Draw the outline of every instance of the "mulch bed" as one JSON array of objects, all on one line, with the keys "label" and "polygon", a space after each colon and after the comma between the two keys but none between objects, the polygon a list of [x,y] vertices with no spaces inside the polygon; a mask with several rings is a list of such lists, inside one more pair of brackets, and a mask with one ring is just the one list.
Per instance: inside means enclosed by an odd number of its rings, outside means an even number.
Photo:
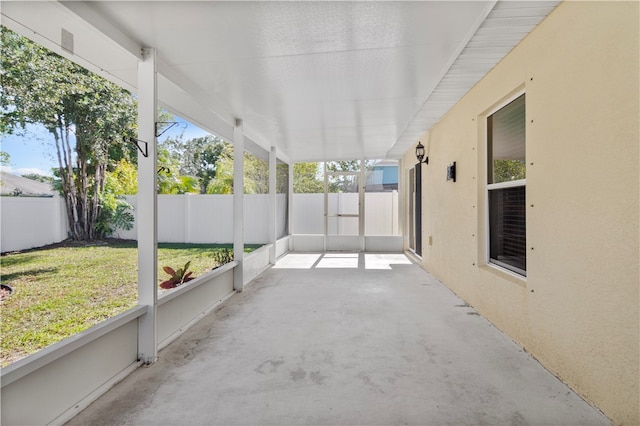
[{"label": "mulch bed", "polygon": [[103,246],[112,245],[133,244],[137,244],[136,240],[132,240],[113,238],[106,238],[104,239],[87,241],[67,239],[60,242],[38,247],[15,251],[4,252],[0,253],[1,256],[16,254],[26,253],[30,252],[61,248],[70,247],[82,247]]}]

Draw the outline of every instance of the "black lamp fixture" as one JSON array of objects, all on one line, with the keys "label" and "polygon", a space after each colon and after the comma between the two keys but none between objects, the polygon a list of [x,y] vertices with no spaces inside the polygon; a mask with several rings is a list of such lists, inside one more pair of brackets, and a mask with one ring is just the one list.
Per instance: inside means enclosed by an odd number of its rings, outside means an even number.
[{"label": "black lamp fixture", "polygon": [[428,164],[430,159],[427,157],[429,156],[425,157],[425,147],[422,145],[420,141],[419,142],[415,151],[418,162]]}]

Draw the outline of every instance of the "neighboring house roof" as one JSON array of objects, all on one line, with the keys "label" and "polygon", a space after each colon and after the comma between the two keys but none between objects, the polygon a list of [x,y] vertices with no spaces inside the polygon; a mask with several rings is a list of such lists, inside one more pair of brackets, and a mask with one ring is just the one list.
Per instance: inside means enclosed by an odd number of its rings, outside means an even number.
[{"label": "neighboring house roof", "polygon": [[0,195],[10,195],[31,196],[41,196],[48,197],[52,196],[56,193],[52,188],[50,183],[41,182],[4,172],[0,172]]}]

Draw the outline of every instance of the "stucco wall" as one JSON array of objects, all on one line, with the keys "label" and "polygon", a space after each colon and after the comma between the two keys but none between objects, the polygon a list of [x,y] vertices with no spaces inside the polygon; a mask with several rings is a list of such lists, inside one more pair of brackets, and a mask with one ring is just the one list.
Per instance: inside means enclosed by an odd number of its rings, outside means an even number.
[{"label": "stucco wall", "polygon": [[[640,425],[639,260],[639,116],[639,2],[567,2],[560,5],[420,140],[428,147],[430,164],[423,166],[423,266],[535,356],[545,366],[610,417],[617,424]],[[490,112],[520,90],[526,91],[527,231],[527,278],[523,279],[489,266],[486,261],[485,118]],[[457,161],[457,183],[445,181],[446,165]],[[413,148],[405,154],[403,164],[416,164]]]}]

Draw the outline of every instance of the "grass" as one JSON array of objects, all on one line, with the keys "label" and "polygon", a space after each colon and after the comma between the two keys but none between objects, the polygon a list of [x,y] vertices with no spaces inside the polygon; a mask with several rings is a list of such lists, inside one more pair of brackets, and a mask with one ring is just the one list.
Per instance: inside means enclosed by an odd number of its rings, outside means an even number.
[{"label": "grass", "polygon": [[[0,304],[0,364],[4,366],[120,313],[136,305],[137,299],[137,248],[135,242],[112,242],[86,245],[57,246],[4,255],[0,258],[0,281],[14,288],[14,293]],[[231,245],[209,244],[158,244],[158,283],[167,277],[161,266],[181,267],[189,260],[195,278],[216,267],[213,253],[222,248],[232,248]],[[252,251],[256,246],[244,250]]]}]

